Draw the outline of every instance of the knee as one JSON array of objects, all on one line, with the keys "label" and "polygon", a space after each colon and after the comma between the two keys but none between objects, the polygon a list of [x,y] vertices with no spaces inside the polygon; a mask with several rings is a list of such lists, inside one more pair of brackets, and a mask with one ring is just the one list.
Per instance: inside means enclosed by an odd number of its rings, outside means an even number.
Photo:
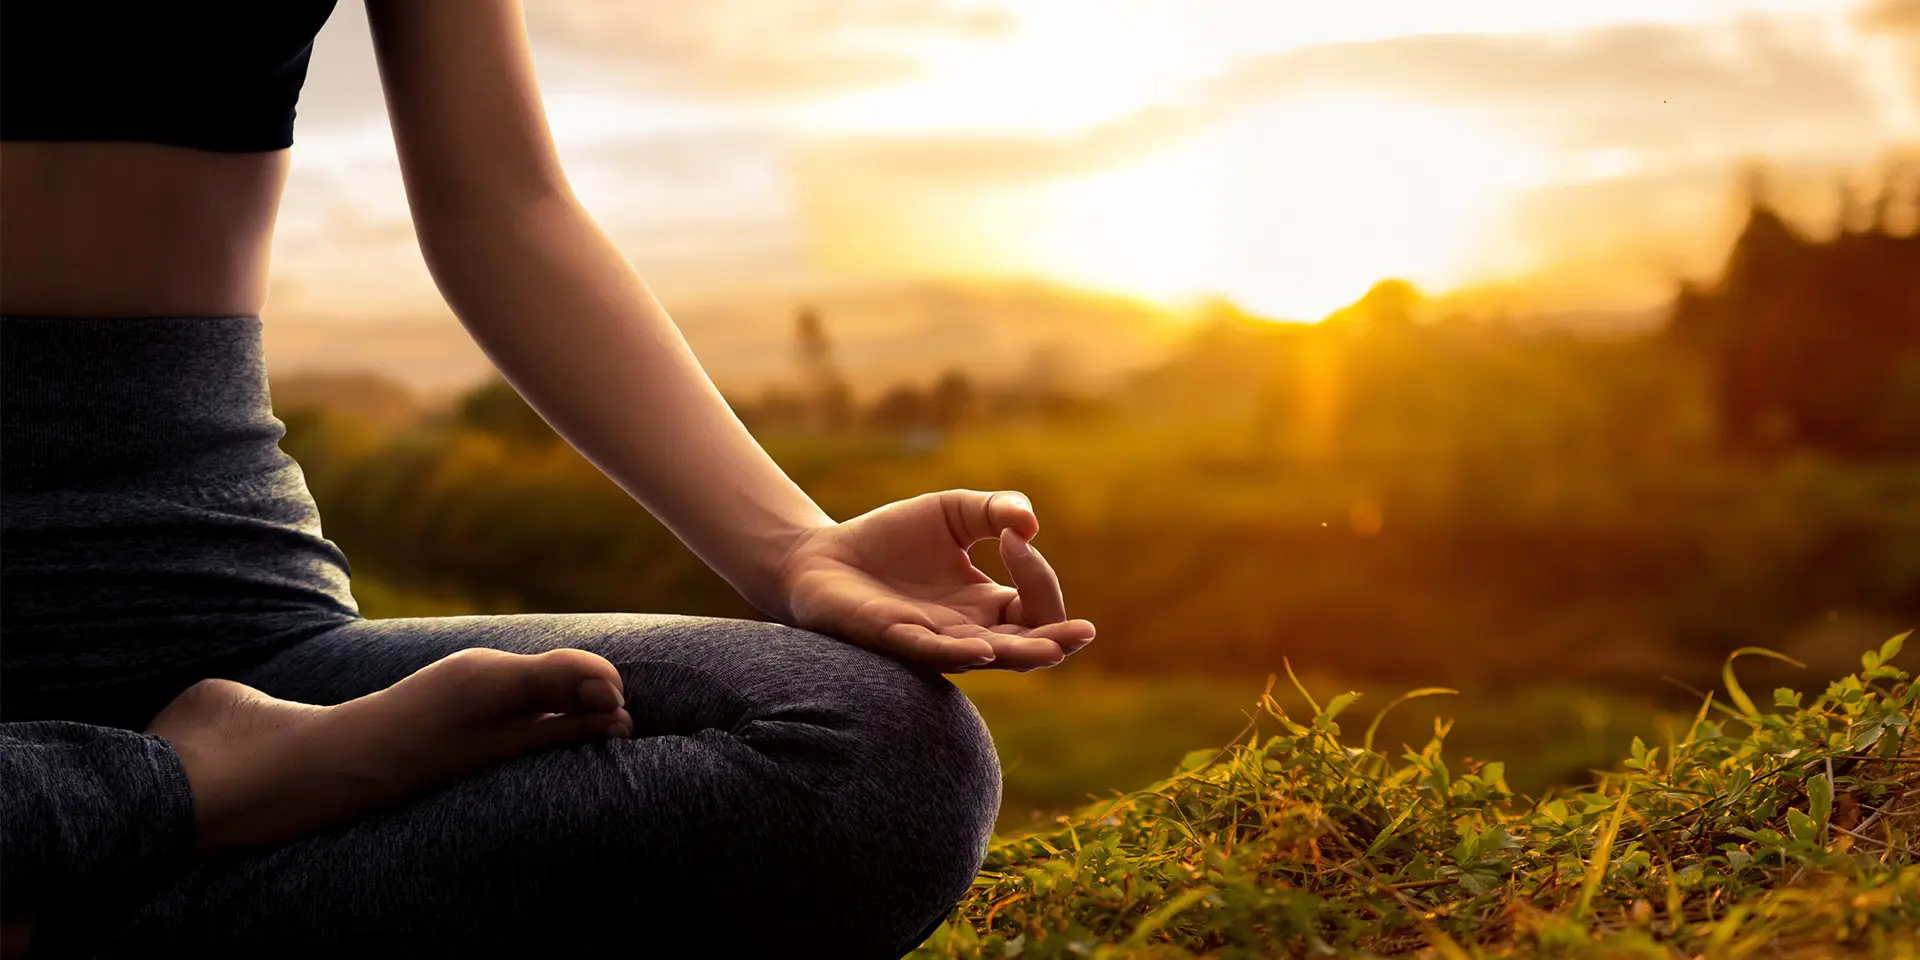
[{"label": "knee", "polygon": [[974,705],[954,684],[938,674],[903,670],[883,672],[872,678],[870,731],[875,752],[860,769],[868,772],[866,788],[892,796],[894,805],[914,804],[919,816],[943,826],[950,839],[973,859],[966,872],[970,882],[998,814],[1002,791],[1001,771],[991,734]]},{"label": "knee", "polygon": [[1001,772],[991,734],[973,703],[944,675],[841,640],[778,624],[755,624],[754,652],[747,676],[731,681],[751,705],[744,735],[777,751],[780,735],[812,732],[830,736],[847,752],[845,763],[828,765],[846,781],[839,788],[908,796],[983,846],[998,812],[1001,795]]},{"label": "knee", "polygon": [[[1001,769],[990,732],[973,703],[945,676],[861,647],[794,628],[766,625],[753,648],[770,659],[753,671],[752,678],[781,678],[752,695],[753,715],[738,731],[764,753],[803,757],[798,767],[814,781],[830,814],[820,848],[841,868],[813,872],[824,900],[867,905],[853,920],[867,925],[863,931],[846,930],[848,943],[874,936],[889,948],[922,934],[960,900],[976,879],[999,811],[1002,791]],[[739,680],[749,688],[761,680]]]},{"label": "knee", "polygon": [[[741,887],[760,890],[769,927],[786,929],[777,916],[848,948],[847,956],[897,955],[964,896],[978,874],[1001,802],[1001,771],[991,735],[973,703],[945,676],[830,637],[768,622],[684,618],[671,627],[701,634],[701,641],[672,647],[674,661],[620,662],[638,733],[687,735],[730,754],[745,795],[714,799],[714,811],[724,806],[741,862],[755,863],[755,875],[736,878]],[[713,643],[715,632],[726,633],[727,643]]]},{"label": "knee", "polygon": [[[847,782],[838,787],[856,814],[843,820],[843,863],[850,867],[846,902],[868,902],[874,910],[867,920],[878,940],[897,955],[920,941],[962,899],[975,881],[989,844],[1002,797],[1001,769],[990,733],[972,702],[946,677],[905,667],[881,656],[886,665],[873,665],[854,689],[867,707],[867,748],[858,762],[844,769]],[[875,897],[882,888],[891,892],[887,897]]]},{"label": "knee", "polygon": [[[897,948],[901,953],[917,945],[971,888],[983,863],[1000,807],[1002,791],[1001,771],[991,736],[973,704],[951,683],[940,677],[937,689],[928,690],[927,710],[917,734],[907,734],[925,742],[920,755],[922,779],[917,811],[900,814],[919,827],[902,830],[911,849],[898,854],[908,863],[924,864],[924,872],[912,879],[924,884],[903,912],[911,921]],[[896,803],[916,802],[902,797]]]}]

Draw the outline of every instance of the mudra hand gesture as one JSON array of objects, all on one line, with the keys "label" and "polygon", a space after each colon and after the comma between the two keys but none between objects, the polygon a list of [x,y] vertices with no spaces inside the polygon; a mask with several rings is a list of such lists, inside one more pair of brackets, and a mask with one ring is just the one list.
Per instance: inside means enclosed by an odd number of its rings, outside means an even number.
[{"label": "mudra hand gesture", "polygon": [[[949,672],[986,668],[1026,671],[1055,665],[1093,640],[1095,628],[1088,620],[1068,620],[1056,572],[1030,543],[1040,526],[1030,502],[1020,493],[949,490],[891,503],[849,520],[813,529],[800,538],[781,564],[780,577],[793,625],[835,635],[920,665]],[[1000,584],[972,564],[967,548],[984,539],[998,539],[1001,555],[1014,580],[1012,587]]]}]

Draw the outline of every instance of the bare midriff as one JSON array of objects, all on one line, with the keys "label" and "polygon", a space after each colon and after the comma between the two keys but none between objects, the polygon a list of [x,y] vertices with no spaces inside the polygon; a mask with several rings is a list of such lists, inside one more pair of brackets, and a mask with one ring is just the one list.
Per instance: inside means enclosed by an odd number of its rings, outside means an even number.
[{"label": "bare midriff", "polygon": [[256,316],[264,306],[272,231],[287,170],[288,152],[220,153],[146,143],[8,141],[0,144],[0,314],[19,316],[122,317]]}]

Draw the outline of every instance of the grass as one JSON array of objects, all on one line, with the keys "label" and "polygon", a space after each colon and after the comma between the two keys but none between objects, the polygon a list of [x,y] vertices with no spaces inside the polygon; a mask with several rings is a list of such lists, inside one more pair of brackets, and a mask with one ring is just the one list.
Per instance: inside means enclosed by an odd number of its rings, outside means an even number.
[{"label": "grass", "polygon": [[1811,698],[1783,687],[1763,711],[1736,680],[1734,659],[1769,651],[1742,649],[1727,661],[1724,698],[1706,695],[1683,734],[1652,746],[1636,738],[1626,759],[1594,785],[1525,796],[1514,793],[1497,761],[1450,768],[1442,753],[1451,724],[1438,720],[1426,744],[1392,755],[1376,737],[1381,718],[1406,698],[1387,704],[1357,738],[1341,730],[1359,695],[1348,691],[1321,702],[1295,680],[1303,710],[1290,713],[1267,687],[1255,716],[1276,730],[1263,738],[1257,721],[1223,747],[1189,753],[1171,778],[1060,817],[1048,831],[995,839],[977,883],[955,913],[913,957],[1240,958],[1288,956],[1573,957],[1911,957],[1920,951],[1920,848],[1920,749],[1908,737],[1920,705],[1920,688],[1890,662],[1906,635],[1862,656],[1861,669]]},{"label": "grass", "polygon": [[[1026,833],[1053,822],[1053,817],[1114,793],[1158,780],[1198,743],[1221,743],[1245,726],[1260,680],[1173,674],[1154,677],[1111,675],[1071,661],[1061,667],[1027,674],[985,670],[952,677],[976,705],[990,729],[1002,766],[1004,792],[997,833]],[[1525,793],[1592,779],[1592,769],[1610,767],[1636,735],[1651,741],[1672,725],[1684,733],[1693,711],[1651,698],[1557,682],[1542,682],[1519,687],[1463,686],[1457,695],[1417,699],[1388,714],[1377,735],[1382,743],[1425,739],[1435,719],[1444,716],[1459,721],[1446,743],[1448,763],[1493,755],[1506,760],[1508,784]],[[1369,703],[1394,697],[1398,688],[1357,678],[1303,677],[1311,685],[1354,682]],[[1271,693],[1290,713],[1306,709],[1306,701],[1289,687]]]}]

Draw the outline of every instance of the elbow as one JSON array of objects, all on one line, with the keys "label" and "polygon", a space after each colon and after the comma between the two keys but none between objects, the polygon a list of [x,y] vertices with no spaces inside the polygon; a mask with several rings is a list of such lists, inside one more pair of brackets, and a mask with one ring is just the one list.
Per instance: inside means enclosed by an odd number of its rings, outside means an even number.
[{"label": "elbow", "polygon": [[459,303],[475,283],[485,284],[498,279],[501,272],[537,259],[546,241],[563,229],[561,225],[584,213],[574,198],[564,188],[458,199],[444,198],[428,203],[414,203],[412,219],[422,257],[438,289],[458,313]]}]

